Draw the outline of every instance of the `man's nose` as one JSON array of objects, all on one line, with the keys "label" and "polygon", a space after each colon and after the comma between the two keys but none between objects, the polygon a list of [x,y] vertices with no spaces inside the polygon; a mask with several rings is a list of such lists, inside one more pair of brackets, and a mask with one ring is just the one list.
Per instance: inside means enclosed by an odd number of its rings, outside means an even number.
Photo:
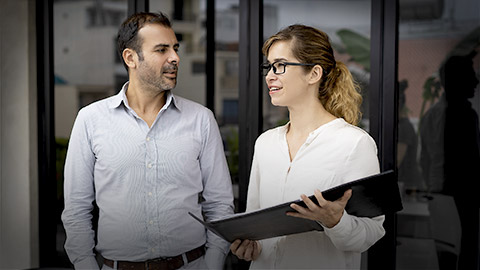
[{"label": "man's nose", "polygon": [[175,51],[173,51],[170,55],[168,60],[170,64],[171,63],[176,63],[178,65],[180,58],[177,52]]}]

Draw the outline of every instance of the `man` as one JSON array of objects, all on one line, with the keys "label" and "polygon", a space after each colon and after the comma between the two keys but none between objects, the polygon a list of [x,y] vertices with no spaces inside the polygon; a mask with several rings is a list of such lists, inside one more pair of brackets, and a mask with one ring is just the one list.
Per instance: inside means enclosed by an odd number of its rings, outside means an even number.
[{"label": "man", "polygon": [[[77,269],[98,269],[94,249],[104,258],[103,268],[128,269],[221,269],[229,246],[227,242],[205,230],[202,225],[189,216],[188,211],[210,220],[233,214],[233,200],[231,183],[218,127],[212,113],[203,106],[173,95],[170,91],[176,86],[179,58],[177,52],[179,45],[168,18],[162,13],[139,13],[131,16],[121,26],[118,35],[118,48],[129,74],[129,80],[117,95],[92,104],[80,110],[72,131],[65,166],[65,208],[62,218],[67,235],[65,247],[71,261]],[[99,218],[96,242],[92,222],[93,200],[99,207]]]},{"label": "man", "polygon": [[448,59],[440,72],[443,76],[447,105],[445,112],[444,135],[444,178],[443,193],[452,196],[455,202],[460,220],[461,234],[460,253],[458,259],[458,270],[479,269],[479,232],[480,226],[479,221],[480,217],[479,213],[480,203],[477,192],[480,188],[480,172],[478,168],[480,161],[480,138],[479,121],[477,113],[473,108],[469,99],[473,98],[479,82],[473,64],[473,58],[477,52],[473,52],[466,56],[453,56]]},{"label": "man", "polygon": [[440,100],[427,112],[422,120],[420,129],[422,137],[422,163],[424,172],[430,182],[435,184],[436,189],[430,190],[453,197],[457,209],[461,227],[460,251],[457,269],[478,269],[479,239],[480,218],[479,213],[480,201],[477,194],[480,187],[480,172],[478,168],[480,161],[480,133],[478,116],[469,99],[473,98],[479,82],[473,66],[473,61],[476,51],[472,51],[469,55],[462,56],[456,55],[449,57],[441,67],[439,72],[442,85],[445,91]]}]

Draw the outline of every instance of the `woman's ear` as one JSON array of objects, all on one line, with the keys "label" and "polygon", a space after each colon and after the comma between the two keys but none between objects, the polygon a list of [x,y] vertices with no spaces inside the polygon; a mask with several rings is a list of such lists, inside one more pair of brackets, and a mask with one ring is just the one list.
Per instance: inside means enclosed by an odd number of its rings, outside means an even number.
[{"label": "woman's ear", "polygon": [[127,48],[123,50],[122,55],[123,60],[128,67],[132,69],[133,69],[136,67],[137,59],[137,53],[133,50],[129,48]]},{"label": "woman's ear", "polygon": [[319,82],[323,76],[323,68],[319,65],[315,65],[310,72],[310,74],[309,83],[314,84]]}]

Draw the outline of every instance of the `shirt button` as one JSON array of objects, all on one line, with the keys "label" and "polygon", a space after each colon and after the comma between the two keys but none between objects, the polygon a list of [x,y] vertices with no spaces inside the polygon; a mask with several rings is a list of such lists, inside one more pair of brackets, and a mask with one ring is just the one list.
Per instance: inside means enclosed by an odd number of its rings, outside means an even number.
[{"label": "shirt button", "polygon": [[148,168],[152,168],[152,164],[151,163],[147,165]]},{"label": "shirt button", "polygon": [[153,222],[152,219],[151,221],[150,219],[149,224],[151,224],[152,226]]},{"label": "shirt button", "polygon": [[148,192],[148,196],[152,196],[152,192]]},{"label": "shirt button", "polygon": [[150,137],[148,137],[147,136],[146,141],[150,141]]}]

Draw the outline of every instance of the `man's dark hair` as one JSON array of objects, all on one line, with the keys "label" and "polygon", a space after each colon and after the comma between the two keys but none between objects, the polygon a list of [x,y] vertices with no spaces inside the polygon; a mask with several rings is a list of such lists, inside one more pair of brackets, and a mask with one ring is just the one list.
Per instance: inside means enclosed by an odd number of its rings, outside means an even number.
[{"label": "man's dark hair", "polygon": [[127,48],[133,49],[139,55],[139,59],[143,61],[143,55],[141,49],[142,41],[138,34],[139,30],[147,24],[159,24],[168,28],[171,28],[171,23],[167,16],[161,12],[156,13],[144,12],[140,12],[132,15],[125,20],[120,27],[117,37],[117,50],[124,66],[128,72],[128,67],[125,63],[122,55],[124,50]]}]

